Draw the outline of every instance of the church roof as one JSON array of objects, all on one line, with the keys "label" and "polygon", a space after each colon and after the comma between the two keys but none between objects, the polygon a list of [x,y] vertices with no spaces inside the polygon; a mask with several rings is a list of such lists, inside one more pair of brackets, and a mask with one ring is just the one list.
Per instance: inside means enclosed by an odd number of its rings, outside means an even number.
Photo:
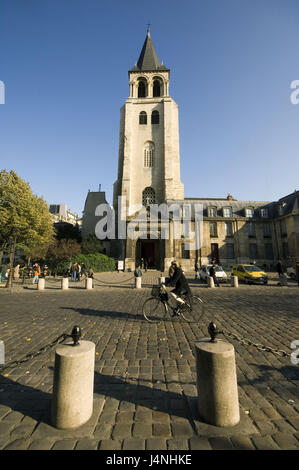
[{"label": "church roof", "polygon": [[151,38],[150,34],[150,30],[148,28],[146,38],[143,45],[137,64],[131,69],[131,72],[152,71],[168,71],[169,69],[162,64],[160,62],[154,48]]}]

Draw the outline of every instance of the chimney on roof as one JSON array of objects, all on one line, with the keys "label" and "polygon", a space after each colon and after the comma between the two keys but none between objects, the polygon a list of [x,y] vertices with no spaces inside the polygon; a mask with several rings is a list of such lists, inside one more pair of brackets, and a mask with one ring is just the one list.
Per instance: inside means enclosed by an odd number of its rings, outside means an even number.
[{"label": "chimney on roof", "polygon": [[231,194],[229,193],[228,192],[227,199],[228,200],[232,200],[233,198]]}]

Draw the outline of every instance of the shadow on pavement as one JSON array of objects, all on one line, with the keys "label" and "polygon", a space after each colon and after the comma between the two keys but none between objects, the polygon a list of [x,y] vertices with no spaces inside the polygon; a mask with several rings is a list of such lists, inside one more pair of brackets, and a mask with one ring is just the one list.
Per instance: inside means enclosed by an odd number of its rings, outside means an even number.
[{"label": "shadow on pavement", "polygon": [[10,411],[16,411],[39,422],[50,423],[50,407],[52,395],[27,385],[23,385],[7,377],[0,375],[0,406],[3,405],[11,409]]},{"label": "shadow on pavement", "polygon": [[[151,410],[159,411],[180,417],[188,419],[193,429],[195,429],[191,411],[189,407],[187,395],[166,391],[140,384],[133,384],[128,382],[121,377],[116,377],[95,372],[94,381],[94,394],[98,394],[116,399],[120,402],[129,402],[135,405],[142,406]],[[51,408],[52,394],[44,392],[27,385],[23,385],[7,377],[0,375],[0,406],[8,407],[7,412],[15,411],[32,418],[38,423],[42,422],[51,426]],[[49,367],[52,371],[54,367]]]},{"label": "shadow on pavement", "polygon": [[[259,365],[250,363],[252,364],[248,364],[258,369],[261,373],[261,375],[255,379],[250,381],[251,384],[258,384],[264,382],[273,380],[273,376],[272,372],[279,373],[282,375],[281,380],[299,380],[299,370],[298,366],[294,365],[283,366],[279,368],[277,368],[263,364]],[[274,379],[277,381],[277,378]]]},{"label": "shadow on pavement", "polygon": [[128,319],[135,320],[146,321],[142,314],[132,314],[125,312],[105,311],[86,308],[64,307],[60,307],[61,309],[66,310],[71,310],[77,312],[82,315],[96,316],[101,317],[108,317],[114,319]]}]

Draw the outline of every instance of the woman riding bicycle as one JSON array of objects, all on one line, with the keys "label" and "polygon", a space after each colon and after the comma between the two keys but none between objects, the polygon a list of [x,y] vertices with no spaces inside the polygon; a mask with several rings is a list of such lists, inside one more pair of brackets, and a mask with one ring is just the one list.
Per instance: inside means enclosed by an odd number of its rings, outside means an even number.
[{"label": "woman riding bicycle", "polygon": [[190,288],[181,268],[178,265],[176,261],[171,261],[171,268],[173,269],[173,273],[171,277],[166,280],[165,285],[168,286],[176,286],[171,292],[172,295],[176,300],[178,304],[177,308],[174,309],[172,316],[174,316],[178,314],[179,309],[185,302],[180,296],[184,294],[191,296],[192,294]]}]

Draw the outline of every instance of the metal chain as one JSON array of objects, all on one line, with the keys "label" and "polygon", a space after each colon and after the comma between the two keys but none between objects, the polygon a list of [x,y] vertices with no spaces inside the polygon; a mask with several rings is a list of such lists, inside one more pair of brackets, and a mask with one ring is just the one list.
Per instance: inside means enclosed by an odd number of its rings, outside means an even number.
[{"label": "metal chain", "polygon": [[59,344],[63,342],[66,338],[71,336],[65,333],[64,333],[47,345],[40,348],[37,352],[33,353],[29,353],[21,359],[13,361],[3,366],[0,366],[0,373],[9,368],[12,368],[18,366],[18,365],[28,361],[40,355],[46,351],[50,349],[57,344]]},{"label": "metal chain", "polygon": [[129,278],[121,281],[115,282],[106,282],[96,278],[94,278],[94,280],[107,285],[116,285],[127,282],[135,278],[135,276],[133,276]]},{"label": "metal chain", "polygon": [[260,343],[254,343],[253,341],[242,338],[241,339],[238,335],[225,331],[221,331],[221,333],[230,338],[233,339],[246,346],[253,346],[257,348],[259,350],[265,352],[270,352],[276,355],[283,357],[290,357],[291,355],[292,354],[286,352],[283,350],[277,350],[272,348],[268,346],[266,346]]}]

